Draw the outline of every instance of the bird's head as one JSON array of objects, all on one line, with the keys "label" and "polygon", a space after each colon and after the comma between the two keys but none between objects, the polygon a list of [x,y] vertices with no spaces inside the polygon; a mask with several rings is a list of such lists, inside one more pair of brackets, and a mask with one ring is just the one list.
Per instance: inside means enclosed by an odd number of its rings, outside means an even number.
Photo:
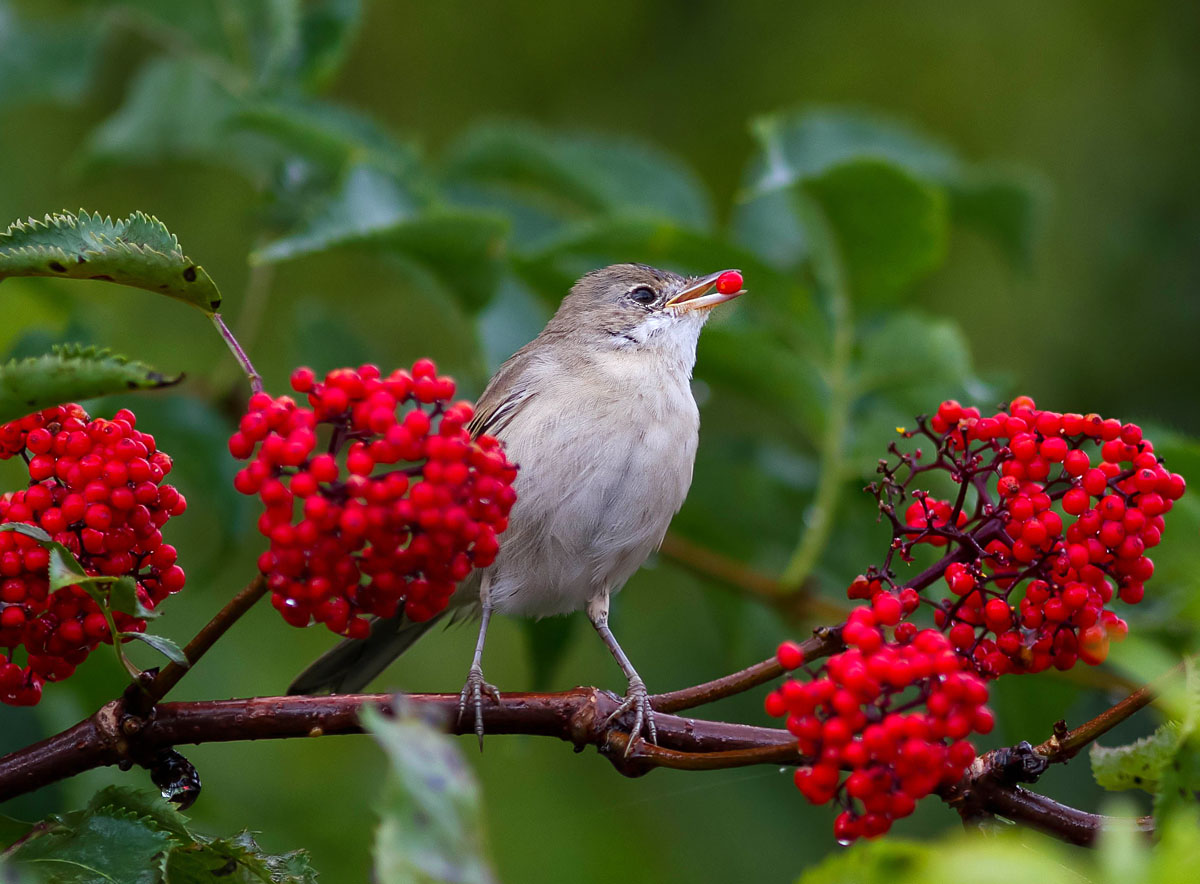
[{"label": "bird's head", "polygon": [[629,263],[612,265],[586,274],[574,286],[547,327],[548,332],[587,338],[595,347],[644,350],[661,348],[672,351],[689,348],[693,354],[700,330],[713,308],[744,294],[741,289],[730,292],[714,291],[717,281],[727,270],[700,277],[684,276],[645,265]]}]

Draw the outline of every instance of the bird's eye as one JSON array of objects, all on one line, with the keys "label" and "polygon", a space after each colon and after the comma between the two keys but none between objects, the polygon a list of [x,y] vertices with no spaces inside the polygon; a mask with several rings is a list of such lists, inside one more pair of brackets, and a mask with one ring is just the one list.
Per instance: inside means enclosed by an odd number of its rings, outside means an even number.
[{"label": "bird's eye", "polygon": [[631,291],[628,296],[634,301],[640,304],[649,304],[657,299],[657,294],[650,288],[646,286],[639,286]]}]

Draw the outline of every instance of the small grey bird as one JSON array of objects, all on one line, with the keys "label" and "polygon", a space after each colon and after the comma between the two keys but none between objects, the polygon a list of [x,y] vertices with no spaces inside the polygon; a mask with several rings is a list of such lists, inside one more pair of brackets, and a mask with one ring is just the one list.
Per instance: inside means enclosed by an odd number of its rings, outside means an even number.
[{"label": "small grey bird", "polygon": [[[702,277],[686,277],[640,264],[618,264],[587,274],[575,284],[543,331],[502,365],[479,398],[470,432],[491,434],[504,441],[509,458],[519,465],[514,506],[494,564],[471,575],[457,590],[446,613],[457,618],[480,613],[481,623],[473,660],[460,700],[460,718],[471,704],[482,746],[482,695],[499,700],[498,690],[483,679],[481,660],[487,628],[493,612],[538,618],[584,610],[628,679],[628,692],[614,716],[634,712],[633,735],[645,729],[653,742],[657,734],[646,687],[609,628],[610,599],[661,543],[671,519],[681,506],[691,484],[700,420],[690,386],[699,334],[712,308],[744,293],[712,291],[723,271]],[[352,692],[363,688],[432,625],[433,620],[414,624],[399,617],[376,621],[367,640],[342,642],[301,674],[289,689],[291,693]]]}]

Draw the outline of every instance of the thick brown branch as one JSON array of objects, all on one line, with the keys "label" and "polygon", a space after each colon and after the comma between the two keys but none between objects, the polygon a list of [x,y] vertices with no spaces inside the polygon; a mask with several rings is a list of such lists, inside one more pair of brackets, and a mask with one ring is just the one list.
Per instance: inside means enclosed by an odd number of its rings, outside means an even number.
[{"label": "thick brown branch", "polygon": [[[72,728],[0,759],[0,802],[81,772],[106,765],[140,763],[164,748],[188,744],[360,733],[359,712],[364,704],[391,706],[393,695],[341,695],[329,697],[293,696],[159,704],[148,719],[128,714],[124,700],[114,701]],[[488,703],[483,707],[484,727],[489,734],[519,733],[558,737],[580,748],[593,744],[623,773],[636,776],[662,764],[653,752],[639,753],[640,739],[627,758],[624,753],[629,736],[604,724],[619,704],[612,694],[593,688],[578,688],[567,692],[543,694],[505,694],[500,704]],[[734,753],[768,748],[782,753],[774,763],[796,756],[793,737],[784,730],[661,715],[656,716],[660,747],[682,754]],[[407,707],[433,720],[450,733],[473,733],[473,718],[457,719],[458,694],[405,695]],[[727,754],[727,763],[710,763],[709,768],[739,766],[752,762]]]},{"label": "thick brown branch", "polygon": [[1077,809],[1021,787],[1020,782],[1035,782],[1051,763],[1028,743],[1024,742],[1017,746],[993,750],[976,759],[960,781],[941,790],[940,794],[944,801],[958,811],[965,823],[972,824],[1000,816],[1073,844],[1093,847],[1102,829],[1124,826],[1149,834],[1155,830],[1152,817],[1132,818],[1106,817]]}]

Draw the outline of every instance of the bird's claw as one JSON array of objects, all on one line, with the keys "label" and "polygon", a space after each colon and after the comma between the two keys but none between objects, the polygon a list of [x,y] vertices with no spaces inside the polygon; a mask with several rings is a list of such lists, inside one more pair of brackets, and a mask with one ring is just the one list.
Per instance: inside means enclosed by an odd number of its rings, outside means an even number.
[{"label": "bird's claw", "polygon": [[468,676],[460,695],[457,723],[460,727],[469,702],[473,705],[475,716],[475,725],[474,729],[479,741],[480,751],[483,751],[483,740],[484,732],[482,708],[482,698],[484,693],[499,705],[501,698],[497,688],[484,680],[481,668],[473,664],[469,671]]},{"label": "bird's claw", "polygon": [[639,677],[635,676],[630,679],[627,692],[621,704],[605,721],[606,727],[632,709],[634,718],[624,755],[628,757],[637,738],[645,731],[651,743],[657,744],[657,733],[653,710],[645,684]]}]

